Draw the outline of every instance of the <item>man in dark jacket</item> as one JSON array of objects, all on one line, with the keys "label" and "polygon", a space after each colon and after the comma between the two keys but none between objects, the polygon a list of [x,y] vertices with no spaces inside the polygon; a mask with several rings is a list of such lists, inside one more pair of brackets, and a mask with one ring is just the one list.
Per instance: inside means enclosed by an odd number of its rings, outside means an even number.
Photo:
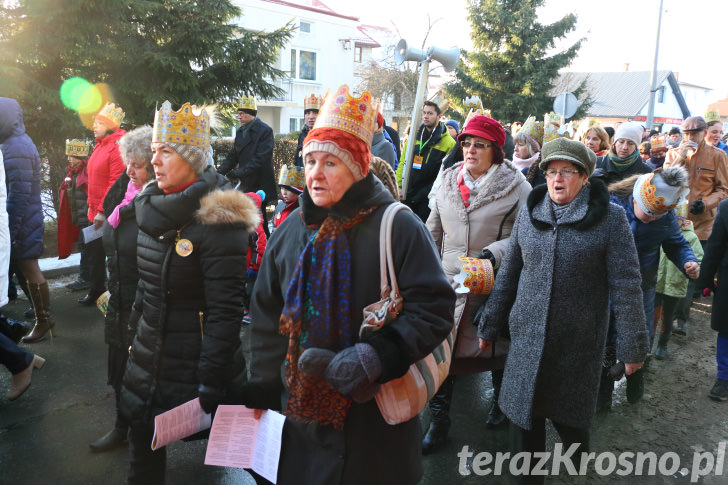
[{"label": "man in dark jacket", "polygon": [[267,231],[266,205],[277,202],[277,195],[272,156],[273,154],[274,138],[272,128],[257,117],[257,104],[254,96],[247,97],[243,96],[238,109],[238,119],[241,124],[237,131],[233,147],[216,171],[222,175],[230,175],[240,180],[239,190],[243,192],[256,192],[261,189],[267,194],[263,203],[262,212],[264,220],[264,227]]},{"label": "man in dark jacket", "polygon": [[[408,177],[407,193],[405,194],[403,202],[408,206],[425,222],[429,216],[428,195],[437,176],[443,159],[456,144],[445,126],[441,121],[441,111],[437,103],[426,101],[423,108],[422,117],[422,124],[415,135],[410,137],[405,144],[396,173],[397,181],[401,190],[403,178]],[[414,155],[411,174],[405,174],[407,145],[412,139],[415,143]]]},{"label": "man in dark jacket", "polygon": [[318,116],[319,111],[323,102],[323,97],[312,94],[304,99],[304,125],[299,136],[294,163],[296,166],[303,167],[303,160],[302,155],[303,143],[310,130],[312,129]]}]

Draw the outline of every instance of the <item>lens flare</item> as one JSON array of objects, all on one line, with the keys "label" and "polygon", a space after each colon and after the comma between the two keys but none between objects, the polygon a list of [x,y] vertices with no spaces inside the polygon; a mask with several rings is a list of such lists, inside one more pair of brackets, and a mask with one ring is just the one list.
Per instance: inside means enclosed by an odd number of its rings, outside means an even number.
[{"label": "lens flare", "polygon": [[93,86],[89,82],[82,78],[78,77],[73,77],[64,81],[60,89],[60,97],[63,104],[68,108],[77,112],[84,94]]}]

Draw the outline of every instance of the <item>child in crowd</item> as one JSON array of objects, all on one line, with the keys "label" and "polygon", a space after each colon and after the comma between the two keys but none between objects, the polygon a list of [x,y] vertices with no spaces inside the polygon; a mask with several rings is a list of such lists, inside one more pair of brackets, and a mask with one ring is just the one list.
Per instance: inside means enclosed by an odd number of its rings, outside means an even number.
[{"label": "child in crowd", "polygon": [[274,231],[285,220],[292,211],[299,207],[298,197],[303,191],[305,184],[304,168],[292,165],[288,166],[283,166],[280,173],[278,183],[281,193],[281,200],[275,208],[274,217]]},{"label": "child in crowd", "polygon": [[[686,296],[689,281],[683,272],[670,261],[662,248],[661,250],[656,291],[655,314],[655,324],[661,319],[661,332],[655,352],[655,359],[662,360],[668,358],[667,345],[672,333],[675,311],[680,300]],[[687,218],[688,212],[688,205],[686,200],[676,208],[677,219],[683,236],[689,243],[699,263],[703,257],[703,248],[693,228],[693,223]]]}]

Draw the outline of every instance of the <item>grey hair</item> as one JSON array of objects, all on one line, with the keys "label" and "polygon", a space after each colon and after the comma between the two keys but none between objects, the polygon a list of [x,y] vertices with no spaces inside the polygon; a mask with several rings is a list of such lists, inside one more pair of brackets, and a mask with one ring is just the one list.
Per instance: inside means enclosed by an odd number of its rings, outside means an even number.
[{"label": "grey hair", "polygon": [[532,157],[538,152],[534,150],[534,147],[530,139],[531,137],[524,131],[519,131],[514,137],[514,144],[519,141],[523,143],[528,149],[529,157]]},{"label": "grey hair", "polygon": [[152,129],[149,125],[144,125],[128,132],[119,140],[119,149],[122,159],[127,166],[132,162],[146,162],[148,174],[151,178],[154,172],[151,162],[153,154],[151,150],[152,136]]}]

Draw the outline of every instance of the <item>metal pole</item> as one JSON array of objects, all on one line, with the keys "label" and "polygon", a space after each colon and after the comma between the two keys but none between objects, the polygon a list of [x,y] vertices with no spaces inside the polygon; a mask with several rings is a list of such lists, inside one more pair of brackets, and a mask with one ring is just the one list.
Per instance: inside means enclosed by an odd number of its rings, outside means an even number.
[{"label": "metal pole", "polygon": [[429,73],[429,60],[425,60],[420,65],[420,73],[417,90],[415,98],[410,129],[405,156],[405,165],[402,180],[402,197],[406,199],[409,178],[412,168],[417,133],[421,122],[421,113],[424,100],[425,91],[427,90],[427,85]]},{"label": "metal pole", "polygon": [[650,97],[648,106],[647,123],[647,128],[651,130],[653,123],[654,115],[655,93],[657,88],[656,84],[657,78],[657,70],[660,36],[662,12],[663,12],[663,0],[660,0],[659,12],[654,59],[653,68],[651,76],[650,89]]}]

